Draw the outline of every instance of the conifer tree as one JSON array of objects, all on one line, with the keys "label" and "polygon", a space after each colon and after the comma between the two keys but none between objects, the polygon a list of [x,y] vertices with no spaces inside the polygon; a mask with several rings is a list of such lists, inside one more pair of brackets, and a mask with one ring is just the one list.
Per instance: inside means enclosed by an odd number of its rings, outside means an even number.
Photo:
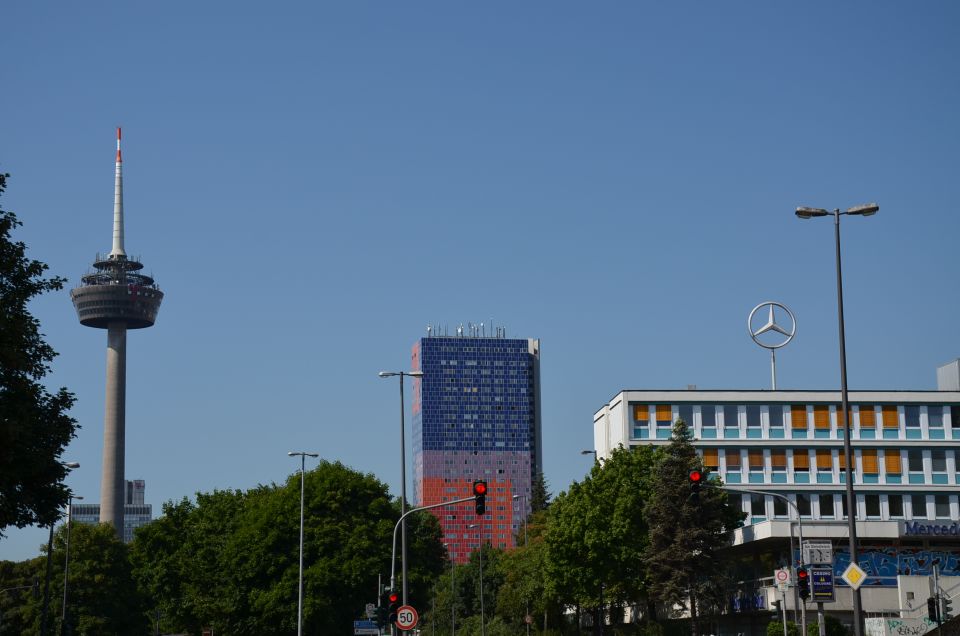
[{"label": "conifer tree", "polygon": [[652,493],[645,507],[645,514],[650,530],[649,536],[650,544],[646,556],[648,593],[652,599],[669,608],[679,606],[687,609],[692,619],[692,634],[697,635],[697,617],[705,611],[714,611],[724,606],[727,587],[719,549],[726,544],[731,531],[742,523],[743,514],[729,504],[727,494],[720,488],[721,482],[711,480],[708,474],[698,496],[692,496],[689,472],[693,469],[704,471],[702,462],[692,443],[692,437],[686,423],[679,419],[674,426],[670,444],[659,450],[652,478]]}]

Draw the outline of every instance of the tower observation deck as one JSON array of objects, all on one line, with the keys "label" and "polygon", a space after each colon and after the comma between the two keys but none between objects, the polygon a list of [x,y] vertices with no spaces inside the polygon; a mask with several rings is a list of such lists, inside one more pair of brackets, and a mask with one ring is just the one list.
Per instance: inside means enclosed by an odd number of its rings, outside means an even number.
[{"label": "tower observation deck", "polygon": [[123,243],[124,235],[122,160],[120,148],[121,133],[118,127],[117,138],[113,232],[113,244],[111,252],[105,257],[98,254],[93,265],[93,271],[82,276],[80,285],[71,290],[71,297],[81,325],[108,330],[105,419],[104,424],[104,447],[101,492],[100,523],[111,523],[121,536],[124,526],[124,493],[126,333],[128,329],[140,329],[153,326],[164,295],[151,277],[141,273],[143,266],[139,260],[127,257]]}]

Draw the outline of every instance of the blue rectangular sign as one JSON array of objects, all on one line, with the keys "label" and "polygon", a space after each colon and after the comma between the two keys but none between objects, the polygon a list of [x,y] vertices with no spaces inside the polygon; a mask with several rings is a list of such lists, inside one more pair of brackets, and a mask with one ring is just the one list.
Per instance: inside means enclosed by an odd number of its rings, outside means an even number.
[{"label": "blue rectangular sign", "polygon": [[811,600],[815,602],[835,602],[833,571],[832,567],[821,567],[811,566],[809,568],[811,583]]}]

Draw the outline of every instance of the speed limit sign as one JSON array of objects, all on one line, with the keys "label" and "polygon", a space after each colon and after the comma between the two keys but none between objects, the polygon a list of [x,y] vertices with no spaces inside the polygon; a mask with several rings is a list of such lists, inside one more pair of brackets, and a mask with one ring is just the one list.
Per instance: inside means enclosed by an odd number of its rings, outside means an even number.
[{"label": "speed limit sign", "polygon": [[417,625],[419,618],[417,611],[412,606],[404,605],[397,610],[397,614],[396,625],[401,629],[406,630],[411,629]]}]

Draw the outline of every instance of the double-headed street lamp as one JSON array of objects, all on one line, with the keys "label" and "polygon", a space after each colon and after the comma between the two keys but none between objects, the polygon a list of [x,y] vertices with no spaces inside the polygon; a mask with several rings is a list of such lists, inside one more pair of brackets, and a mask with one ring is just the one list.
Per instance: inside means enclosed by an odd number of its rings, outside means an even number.
[{"label": "double-headed street lamp", "polygon": [[69,633],[68,616],[68,592],[69,560],[70,544],[72,517],[72,502],[74,499],[79,500],[83,500],[83,496],[75,495],[71,491],[68,496],[66,537],[65,552],[64,579],[64,585],[61,624],[61,635],[65,636]]},{"label": "double-headed street lamp", "polygon": [[301,479],[300,510],[299,556],[298,593],[298,603],[297,632],[298,636],[302,636],[303,602],[303,555],[304,533],[304,495],[305,489],[304,485],[305,465],[305,457],[308,456],[315,458],[319,456],[318,453],[313,453],[301,451],[289,451],[288,456],[297,456],[301,457],[301,469],[300,473]]},{"label": "double-headed street lamp", "polygon": [[[404,376],[419,378],[423,377],[423,371],[401,371],[397,372],[381,371],[378,375],[382,378],[400,376],[400,439],[401,469],[401,517],[406,513],[406,489],[405,448],[405,427],[404,418],[405,414],[404,399]],[[406,520],[403,518],[401,526],[401,561],[402,583],[402,604],[407,605],[407,547]]]},{"label": "double-headed street lamp", "polygon": [[[875,203],[850,208],[842,212],[838,209],[831,211],[819,208],[797,207],[796,214],[799,218],[804,219],[833,215],[835,228],[835,242],[839,343],[841,386],[842,418],[844,426],[845,482],[849,539],[850,562],[856,564],[857,560],[856,511],[853,484],[853,457],[851,443],[851,424],[849,420],[849,409],[846,364],[844,316],[843,309],[842,276],[840,240],[840,215],[872,216],[878,212],[879,206]],[[858,588],[853,590],[854,626],[855,636],[863,636],[861,593]]]}]

